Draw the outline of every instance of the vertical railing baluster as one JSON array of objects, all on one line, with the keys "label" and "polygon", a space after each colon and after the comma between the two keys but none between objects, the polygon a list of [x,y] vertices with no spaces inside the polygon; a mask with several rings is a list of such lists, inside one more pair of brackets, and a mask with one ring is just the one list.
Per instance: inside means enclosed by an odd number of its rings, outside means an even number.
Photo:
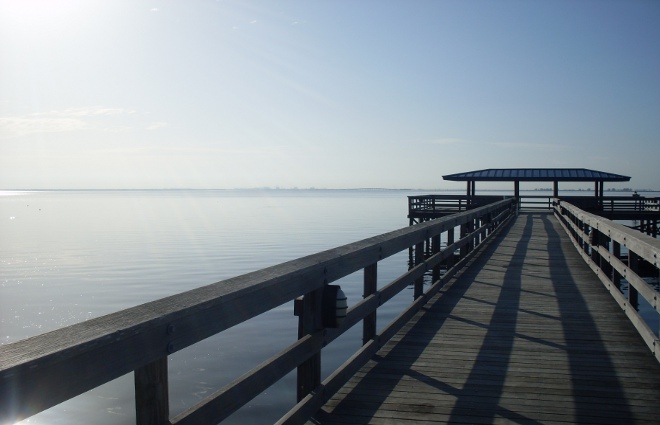
[{"label": "vertical railing baluster", "polygon": [[169,423],[168,373],[167,362],[167,357],[165,356],[134,371],[135,395],[136,421],[136,425],[161,425]]},{"label": "vertical railing baluster", "polygon": [[[610,261],[605,257],[601,255],[600,258],[600,262],[599,267],[608,278],[612,281],[612,266]],[[606,249],[609,253],[609,249],[611,241],[609,236],[601,232],[599,240],[599,245]]]},{"label": "vertical railing baluster", "polygon": [[[432,237],[432,256],[440,252],[441,239],[441,235],[439,234]],[[434,266],[432,274],[432,282],[434,283],[439,280],[440,276],[440,262]]]},{"label": "vertical railing baluster", "polygon": [[[450,245],[454,244],[455,240],[455,228],[453,227],[448,230],[447,235],[447,246],[449,247]],[[446,269],[448,270],[453,267],[454,263],[454,250],[452,250],[452,251],[449,255],[446,260]]]},{"label": "vertical railing baluster", "polygon": [[[423,241],[415,245],[415,266],[421,264],[424,260],[424,253],[423,251],[424,243]],[[423,283],[424,277],[422,276],[416,280],[414,284],[414,299],[416,299],[423,295]]]},{"label": "vertical railing baluster", "polygon": [[[322,303],[323,287],[306,294],[300,299],[296,299],[295,314],[299,317],[298,336],[299,339],[308,334],[312,334],[322,329]],[[306,396],[321,383],[321,352],[319,351],[297,367],[297,401],[301,401]]]},{"label": "vertical railing baluster", "polygon": [[[363,293],[363,298],[366,298],[377,291],[377,263],[367,266],[364,270]],[[377,318],[377,314],[375,310],[373,312],[368,314],[363,320],[363,337],[362,339],[363,345],[373,339],[376,334]]]},{"label": "vertical railing baluster", "polygon": [[[468,231],[468,227],[467,223],[464,223],[460,225],[460,239],[462,239],[467,235]],[[465,257],[469,251],[469,247],[467,243],[466,245],[463,245],[460,249],[460,254],[461,258]]]},{"label": "vertical railing baluster", "polygon": [[[617,289],[621,290],[621,275],[616,268],[612,267],[612,273],[611,278],[614,285]],[[612,255],[617,259],[621,260],[621,246],[619,242],[613,240],[613,251]]]},{"label": "vertical railing baluster", "polygon": [[[631,272],[638,275],[639,269],[639,256],[634,252],[629,250],[628,255],[628,265]],[[629,281],[628,284],[628,299],[630,306],[637,310],[638,308],[638,292]]]},{"label": "vertical railing baluster", "polygon": [[597,248],[599,244],[600,233],[597,229],[592,227],[590,236],[591,256],[590,254],[591,259],[594,263],[600,267],[599,252],[598,254]]}]

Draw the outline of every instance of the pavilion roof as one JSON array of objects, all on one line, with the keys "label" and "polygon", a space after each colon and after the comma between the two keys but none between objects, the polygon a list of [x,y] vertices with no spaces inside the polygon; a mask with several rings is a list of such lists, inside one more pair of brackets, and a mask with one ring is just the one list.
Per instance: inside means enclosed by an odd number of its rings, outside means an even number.
[{"label": "pavilion roof", "polygon": [[622,175],[611,173],[580,168],[515,168],[511,169],[488,169],[452,174],[443,176],[443,180],[458,181],[569,181],[573,182],[590,181],[629,181],[631,177]]}]

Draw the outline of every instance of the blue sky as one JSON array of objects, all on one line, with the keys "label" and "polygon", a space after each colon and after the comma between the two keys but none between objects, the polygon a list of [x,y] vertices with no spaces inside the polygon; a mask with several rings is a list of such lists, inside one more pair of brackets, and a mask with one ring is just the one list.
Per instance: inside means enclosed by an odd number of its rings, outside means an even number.
[{"label": "blue sky", "polygon": [[660,1],[400,1],[0,0],[0,188],[150,188],[317,187],[464,188],[462,183],[443,182],[441,175],[486,168],[529,167],[568,167],[587,168],[632,176],[632,182],[611,187],[660,188]]}]

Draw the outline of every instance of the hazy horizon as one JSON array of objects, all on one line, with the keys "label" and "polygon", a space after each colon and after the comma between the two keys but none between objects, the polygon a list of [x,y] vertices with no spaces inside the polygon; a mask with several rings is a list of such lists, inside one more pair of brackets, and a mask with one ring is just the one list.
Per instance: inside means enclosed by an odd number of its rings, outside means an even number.
[{"label": "hazy horizon", "polygon": [[[245,187],[223,188],[203,188],[183,187],[173,188],[169,187],[155,188],[138,187],[132,188],[91,188],[79,187],[77,188],[0,188],[0,192],[41,191],[261,191],[365,191],[418,191],[463,192],[463,190],[455,188],[400,188],[378,187],[347,187],[343,188],[339,187],[335,188],[331,187]],[[660,192],[660,189],[624,187],[622,188],[605,188],[603,192],[631,192],[635,191],[644,192]],[[595,188],[589,187],[563,188],[559,187],[559,192],[593,192]],[[502,192],[509,191],[513,192],[513,187],[503,187],[501,188],[489,188],[477,189],[475,193],[484,192]],[[553,191],[552,187],[538,186],[540,187],[521,187],[520,192],[541,191]]]}]

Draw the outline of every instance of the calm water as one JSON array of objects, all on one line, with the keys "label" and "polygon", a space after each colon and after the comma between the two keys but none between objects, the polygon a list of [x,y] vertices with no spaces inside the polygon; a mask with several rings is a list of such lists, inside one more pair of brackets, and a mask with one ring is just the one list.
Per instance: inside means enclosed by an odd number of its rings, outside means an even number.
[{"label": "calm water", "polygon": [[[5,344],[129,307],[406,226],[407,195],[420,194],[408,191],[74,191],[5,193],[0,199],[0,342]],[[194,346],[170,356],[171,412],[176,415],[296,340],[297,324],[291,303]],[[36,424],[90,423],[88,414],[93,411],[94,423],[134,424],[132,375],[128,375],[25,421]],[[292,373],[286,380],[270,390],[233,417],[231,423],[271,422],[287,411],[295,402],[295,378]],[[324,375],[329,373],[360,345],[359,328],[324,350]],[[379,284],[386,284],[407,268],[407,252],[384,261],[379,268]],[[361,275],[357,274],[340,281],[353,304],[361,298]],[[410,301],[412,294],[404,295],[382,311],[380,325],[398,309],[397,304]]]},{"label": "calm water", "polygon": [[[407,196],[428,193],[396,190],[350,191],[90,191],[0,192],[0,344],[5,344],[292,259],[407,226]],[[291,303],[183,350],[169,357],[171,414],[178,414],[295,341],[297,324]],[[71,424],[75,423],[134,424],[132,375],[127,375],[23,422],[33,424]],[[291,374],[229,419],[229,423],[272,423],[295,403],[295,376]],[[331,372],[361,344],[358,326],[323,351],[324,377]],[[379,287],[388,283],[407,269],[407,252],[379,263]],[[413,298],[410,289],[379,310],[379,325],[384,325]],[[360,272],[339,281],[352,304],[361,299],[361,276]]]}]

